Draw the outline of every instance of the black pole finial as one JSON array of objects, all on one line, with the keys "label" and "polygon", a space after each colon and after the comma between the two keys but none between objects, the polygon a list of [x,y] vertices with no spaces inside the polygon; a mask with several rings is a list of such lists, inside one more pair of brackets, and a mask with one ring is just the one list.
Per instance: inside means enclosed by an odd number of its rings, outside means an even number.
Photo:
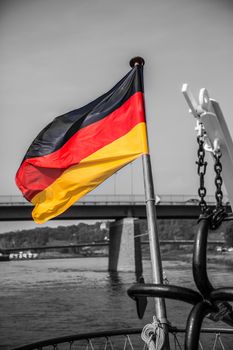
[{"label": "black pole finial", "polygon": [[136,65],[141,65],[142,67],[145,63],[144,59],[142,57],[138,56],[137,57],[133,57],[130,61],[129,64],[132,68]]}]

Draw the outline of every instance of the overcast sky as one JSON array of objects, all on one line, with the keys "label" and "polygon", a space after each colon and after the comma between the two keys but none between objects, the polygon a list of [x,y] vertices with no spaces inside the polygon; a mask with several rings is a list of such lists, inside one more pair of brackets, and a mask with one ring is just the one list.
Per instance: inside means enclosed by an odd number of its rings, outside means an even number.
[{"label": "overcast sky", "polygon": [[[197,192],[198,181],[196,173],[196,135],[194,130],[195,122],[188,113],[188,109],[181,92],[182,83],[188,82],[196,96],[200,88],[206,87],[212,97],[219,101],[231,132],[233,131],[232,103],[233,91],[233,6],[231,1],[205,0],[117,0],[0,0],[0,105],[1,123],[0,152],[1,160],[0,195],[14,195],[21,194],[14,183],[14,176],[28,147],[40,130],[58,115],[86,104],[108,90],[130,70],[128,62],[134,55],[141,55],[146,61],[144,72],[147,119],[155,188],[157,194],[192,194]],[[98,189],[95,193],[132,193],[131,182],[133,172],[133,193],[143,193],[141,162],[136,163],[124,169]],[[213,192],[213,180],[209,180],[209,193]]]}]

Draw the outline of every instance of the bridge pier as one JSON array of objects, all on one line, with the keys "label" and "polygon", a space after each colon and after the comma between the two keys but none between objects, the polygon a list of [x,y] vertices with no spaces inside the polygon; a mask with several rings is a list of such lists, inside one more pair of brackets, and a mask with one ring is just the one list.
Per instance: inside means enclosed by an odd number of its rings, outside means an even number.
[{"label": "bridge pier", "polygon": [[116,271],[134,271],[138,277],[142,274],[142,260],[140,238],[139,220],[134,218],[124,218],[111,223],[110,227],[109,238],[109,261],[108,270],[113,272]]}]

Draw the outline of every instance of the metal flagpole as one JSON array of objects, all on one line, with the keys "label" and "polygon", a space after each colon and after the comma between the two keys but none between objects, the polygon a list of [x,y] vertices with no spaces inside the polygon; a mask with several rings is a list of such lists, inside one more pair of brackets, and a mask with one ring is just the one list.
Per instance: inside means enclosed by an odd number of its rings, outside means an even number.
[{"label": "metal flagpole", "polygon": [[[162,259],[161,261],[160,247],[158,233],[157,220],[155,202],[155,196],[154,191],[152,171],[150,159],[150,155],[147,154],[142,155],[144,182],[147,215],[148,229],[150,251],[152,268],[152,275],[153,283],[158,284],[163,284]],[[166,309],[165,302],[163,298],[155,298],[155,306],[156,316],[163,326],[163,329],[165,333],[165,343],[163,349],[168,350],[170,349],[169,341],[168,328],[168,323],[166,313]],[[144,65],[144,59],[140,57],[136,57],[130,60],[130,66],[133,67],[136,65]]]}]

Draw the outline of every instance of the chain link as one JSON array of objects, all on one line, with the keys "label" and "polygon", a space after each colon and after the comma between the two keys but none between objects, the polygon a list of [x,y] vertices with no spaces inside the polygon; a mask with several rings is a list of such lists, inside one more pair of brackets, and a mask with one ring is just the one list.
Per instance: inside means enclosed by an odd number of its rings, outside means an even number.
[{"label": "chain link", "polygon": [[223,195],[222,188],[223,181],[221,175],[222,169],[222,165],[220,161],[222,155],[220,151],[215,154],[214,155],[215,160],[214,169],[216,174],[215,179],[215,183],[216,189],[215,193],[216,203],[216,208],[217,210],[222,208],[223,204],[222,206]]},{"label": "chain link", "polygon": [[198,194],[200,198],[199,206],[200,206],[202,214],[204,214],[207,209],[207,204],[204,198],[205,198],[207,190],[206,192],[206,190],[204,182],[204,178],[206,171],[207,163],[205,160],[204,140],[204,139],[203,135],[199,135],[197,138],[197,140],[199,147],[197,153],[198,157],[198,161],[196,161],[196,163],[198,167],[197,171],[200,179],[200,185],[198,190]]},{"label": "chain link", "polygon": [[[222,156],[220,149],[218,152],[213,153],[215,161],[214,167],[215,175],[216,173],[214,182],[216,187],[215,195],[216,203],[216,207],[213,211],[211,215],[210,225],[211,229],[216,229],[226,217],[227,215],[226,209],[223,205],[222,200],[223,202],[223,195],[222,188],[223,180],[221,175],[222,171],[222,165],[220,160]],[[207,192],[205,186],[204,181],[204,177],[206,173],[207,163],[205,160],[205,154],[204,143],[205,133],[203,130],[197,138],[197,141],[199,146],[197,154],[198,156],[198,160],[196,163],[198,167],[197,171],[200,179],[200,185],[198,190],[198,194],[200,198],[199,204],[201,209],[201,214],[206,214],[208,211],[207,204],[205,200],[206,192]]]}]

